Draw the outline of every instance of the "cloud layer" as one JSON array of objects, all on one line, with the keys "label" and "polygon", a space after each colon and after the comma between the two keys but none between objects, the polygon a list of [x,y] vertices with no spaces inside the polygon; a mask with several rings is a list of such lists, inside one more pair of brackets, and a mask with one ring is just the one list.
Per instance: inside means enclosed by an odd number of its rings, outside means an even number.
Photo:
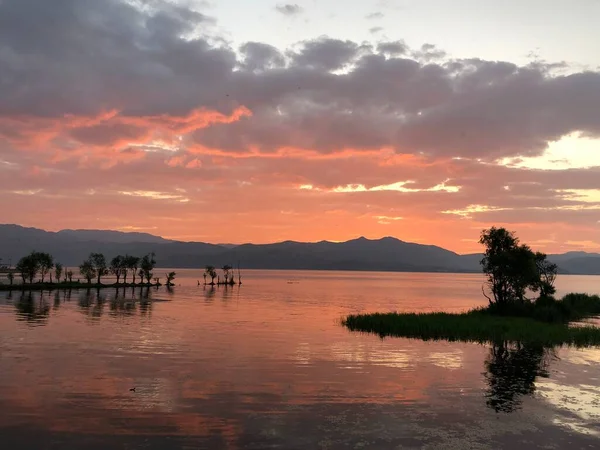
[{"label": "cloud layer", "polygon": [[[579,248],[579,241],[592,241],[587,247],[599,246],[600,195],[597,191],[600,167],[557,171],[530,170],[499,164],[503,159],[542,156],[549,143],[576,132],[596,139],[600,134],[600,72],[576,72],[564,66],[538,63],[526,66],[482,59],[451,59],[440,48],[427,44],[415,50],[401,41],[361,43],[327,37],[306,40],[286,50],[254,41],[232,49],[218,33],[217,20],[191,8],[160,0],[142,2],[79,0],[4,0],[0,7],[0,207],[9,212],[5,220],[49,228],[73,227],[148,228],[166,236],[217,241],[300,239],[343,239],[362,234],[374,236],[394,234],[401,238],[433,242],[459,250],[470,250],[481,226],[506,222],[530,239],[546,240],[548,249]],[[296,5],[277,5],[280,13],[297,14]]]}]

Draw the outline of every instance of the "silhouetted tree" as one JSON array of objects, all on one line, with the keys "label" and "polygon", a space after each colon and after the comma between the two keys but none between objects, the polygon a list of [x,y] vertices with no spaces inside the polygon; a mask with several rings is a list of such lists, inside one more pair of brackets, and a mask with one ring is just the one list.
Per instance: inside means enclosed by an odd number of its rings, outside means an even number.
[{"label": "silhouetted tree", "polygon": [[176,273],[177,272],[169,272],[166,277],[167,277],[167,279],[166,286],[169,287],[173,285],[173,280],[175,279]]},{"label": "silhouetted tree", "polygon": [[11,270],[11,272],[8,272],[7,276],[9,281],[9,283],[12,287],[14,280],[14,274]]},{"label": "silhouetted tree", "polygon": [[120,281],[120,279],[123,274],[127,270],[125,266],[125,258],[120,255],[113,257],[110,264],[110,272],[116,276],[117,280],[117,285]]},{"label": "silhouetted tree", "polygon": [[20,259],[16,266],[17,271],[19,272],[22,277],[24,284],[27,278],[32,284],[37,274],[40,269],[40,262],[37,256],[36,252],[32,252],[32,253]]},{"label": "silhouetted tree", "polygon": [[222,268],[222,270],[224,274],[225,283],[227,283],[229,280],[229,276],[231,269],[232,271],[232,266],[228,265],[224,265]]},{"label": "silhouetted tree", "polygon": [[97,283],[100,284],[101,282],[101,277],[108,274],[108,269],[105,257],[102,253],[90,253],[89,261],[93,264],[96,273],[97,279]]},{"label": "silhouetted tree", "polygon": [[149,285],[152,278],[152,272],[156,264],[155,258],[155,254],[153,251],[152,253],[145,255],[142,259],[140,263],[140,276],[146,279]]},{"label": "silhouetted tree", "polygon": [[56,263],[54,269],[55,267],[55,277],[57,282],[60,283],[63,272],[63,265],[60,263]]},{"label": "silhouetted tree", "polygon": [[73,271],[71,270],[67,270],[66,275],[67,278],[68,276],[69,283],[72,283],[73,273]]},{"label": "silhouetted tree", "polygon": [[554,285],[556,278],[558,269],[557,265],[547,260],[547,255],[540,252],[535,252],[535,262],[538,275],[536,290],[539,290],[540,294],[540,298],[552,296],[556,291]]},{"label": "silhouetted tree", "polygon": [[41,278],[41,282],[43,283],[46,275],[50,272],[54,265],[53,257],[49,253],[39,252],[32,253],[37,260],[39,264],[39,269]]},{"label": "silhouetted tree", "polygon": [[16,266],[16,270],[17,270],[22,280],[22,283],[25,284],[28,277],[29,272],[28,271],[28,262],[27,257],[22,257],[19,261]]},{"label": "silhouetted tree", "polygon": [[139,257],[131,256],[127,255],[126,258],[126,267],[130,270],[132,271],[132,283],[135,284],[135,279],[138,268],[139,267],[140,259]]},{"label": "silhouetted tree", "polygon": [[527,288],[537,286],[539,280],[535,260],[535,255],[527,245],[520,245],[518,239],[513,232],[508,232],[505,228],[493,228],[483,231],[479,242],[486,247],[484,258],[480,261],[487,279],[487,285],[493,296],[494,301],[486,295],[490,304],[494,302],[501,307],[519,301],[524,301]]},{"label": "silhouetted tree", "polygon": [[93,262],[89,259],[85,261],[79,266],[79,268],[80,274],[86,279],[88,284],[91,284],[92,279],[96,277],[97,273]]},{"label": "silhouetted tree", "polygon": [[131,256],[130,256],[126,254],[126,255],[122,257],[122,274],[124,278],[124,284],[128,283],[127,282],[127,278],[129,271],[133,268],[129,267],[131,266],[130,259],[131,261]]},{"label": "silhouetted tree", "polygon": [[205,268],[205,273],[206,275],[211,277],[211,285],[214,285],[214,280],[217,276],[217,274],[214,266],[207,265]]}]

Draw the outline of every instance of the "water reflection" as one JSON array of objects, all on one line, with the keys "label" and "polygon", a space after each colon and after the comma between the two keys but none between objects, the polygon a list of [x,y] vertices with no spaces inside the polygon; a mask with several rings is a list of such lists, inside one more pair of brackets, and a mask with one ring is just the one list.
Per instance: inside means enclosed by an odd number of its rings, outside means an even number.
[{"label": "water reflection", "polygon": [[[57,313],[63,303],[71,301],[73,295],[77,296],[76,310],[87,318],[90,323],[98,323],[105,315],[112,318],[130,318],[135,316],[150,317],[153,311],[155,288],[146,287],[124,288],[102,290],[98,289],[66,290],[47,292],[29,292],[7,293],[6,298],[14,302],[17,320],[26,322],[33,326],[42,326],[47,324],[51,315]],[[487,406],[497,412],[509,413],[521,408],[523,399],[536,391],[536,381],[538,377],[547,378],[549,365],[556,356],[556,349],[524,344],[504,342],[490,345],[487,357],[483,363],[484,371],[483,375],[487,385],[485,396]],[[369,358],[362,358],[355,354],[361,348],[349,342],[340,342],[331,345],[332,359],[342,362],[345,369],[364,369],[364,364],[368,362],[374,366],[382,366],[411,371],[415,371],[415,357],[401,349],[393,351],[372,349]],[[449,352],[435,352],[419,356],[421,360],[426,361],[435,366],[451,370],[461,369],[462,365],[462,355],[460,349]],[[218,298],[225,301],[239,295],[239,286],[229,287],[202,286],[198,291],[208,303]],[[172,288],[166,288],[161,291],[171,298],[176,291]]]},{"label": "water reflection", "polygon": [[[197,286],[197,273],[172,288],[126,288],[0,294],[0,411],[0,438],[7,448],[160,448],[441,448],[520,448],[578,448],[594,448],[580,430],[598,431],[599,350],[559,349],[560,360],[553,361],[552,350],[505,343],[487,346],[456,342],[379,339],[375,336],[350,333],[338,324],[341,316],[361,311],[446,309],[452,311],[478,306],[480,278],[473,278],[474,287],[458,286],[471,278],[456,275],[328,274],[305,275],[266,272],[241,287]],[[301,284],[287,284],[290,278],[301,278]]]},{"label": "water reflection", "polygon": [[532,395],[536,389],[535,381],[538,377],[549,378],[548,368],[551,360],[556,359],[556,353],[554,349],[537,345],[503,342],[493,344],[490,348],[488,356],[484,364],[486,370],[485,375],[488,386],[486,394],[486,404],[497,412],[512,412],[520,408],[524,397]]},{"label": "water reflection", "polygon": [[[36,326],[47,325],[51,310],[57,313],[64,302],[70,302],[74,294],[77,301],[78,311],[90,319],[95,320],[102,318],[108,305],[108,314],[113,317],[123,317],[135,315],[138,310],[144,315],[151,313],[154,299],[152,294],[159,289],[155,287],[142,286],[136,287],[105,289],[68,289],[49,291],[9,291],[4,294],[6,300],[13,302],[16,310],[17,319]],[[228,300],[238,296],[240,292],[240,286],[203,286],[200,291],[206,301],[210,302],[217,298]],[[160,291],[169,298],[175,297],[176,290],[172,287],[166,287]],[[19,300],[14,302],[15,297]]]},{"label": "water reflection", "polygon": [[[58,313],[62,305],[66,302],[70,302],[75,292],[77,303],[77,310],[93,322],[102,318],[108,306],[108,312],[111,317],[122,317],[135,315],[138,309],[142,315],[146,316],[151,313],[153,301],[151,287],[136,287],[107,290],[99,289],[82,289],[74,291],[70,289],[49,291],[31,291],[7,292],[4,298],[14,304],[17,321],[25,322],[32,326],[42,326],[48,324],[51,313]],[[174,290],[170,288],[165,291],[172,297]]]},{"label": "water reflection", "polygon": [[48,321],[50,313],[50,305],[48,301],[48,294],[43,292],[37,293],[23,291],[19,295],[18,301],[14,304],[17,312],[17,320],[24,321],[32,325],[45,325]]},{"label": "water reflection", "polygon": [[215,299],[219,292],[221,300],[226,300],[234,298],[239,296],[241,286],[238,285],[232,286],[225,285],[221,286],[213,286],[207,285],[202,287],[202,291],[204,295],[206,301],[211,301]]}]

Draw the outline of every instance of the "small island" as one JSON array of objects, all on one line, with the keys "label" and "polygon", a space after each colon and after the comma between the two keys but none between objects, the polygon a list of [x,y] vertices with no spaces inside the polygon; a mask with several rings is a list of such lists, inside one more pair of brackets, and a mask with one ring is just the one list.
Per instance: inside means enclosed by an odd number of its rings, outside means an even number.
[{"label": "small island", "polygon": [[[503,228],[492,228],[482,232],[479,242],[485,246],[485,253],[481,262],[486,281],[481,293],[488,299],[488,306],[460,314],[438,312],[430,313],[382,313],[349,315],[342,320],[342,324],[352,331],[375,333],[382,337],[390,336],[431,340],[442,340],[487,343],[492,342],[516,342],[540,344],[546,346],[564,345],[579,346],[600,345],[600,328],[576,322],[600,315],[600,299],[598,295],[571,293],[558,300],[554,297],[557,266],[548,261],[545,254],[532,251],[529,246],[520,243],[514,232],[510,232]],[[532,294],[537,294],[536,298],[525,297]]]},{"label": "small island", "polygon": [[[87,259],[78,267],[78,272],[85,281],[74,279],[74,271],[55,261],[52,255],[48,253],[33,251],[28,255],[21,258],[15,268],[6,267],[2,268],[8,279],[8,284],[0,284],[0,291],[23,290],[21,291],[40,290],[69,289],[91,289],[133,287],[157,287],[162,286],[159,277],[155,277],[153,272],[156,266],[155,253],[150,253],[141,257],[126,255],[117,255],[108,262],[102,253],[91,253]],[[176,272],[169,272],[166,276],[166,287],[172,287]],[[116,277],[116,283],[102,283],[102,278],[109,275]],[[21,283],[14,283],[17,276],[21,279]],[[131,275],[131,283],[126,279]]]},{"label": "small island", "polygon": [[[205,269],[203,273],[204,285],[213,286],[217,285],[218,286],[233,286],[237,284],[240,285],[242,284],[241,275],[238,262],[238,279],[236,283],[233,266],[229,265],[224,265],[221,269],[223,272],[223,278],[220,277],[217,272],[215,266],[209,265],[205,266]],[[208,282],[208,278],[210,278],[210,282]],[[198,280],[198,286],[200,283]],[[215,278],[217,280],[215,283]]]}]

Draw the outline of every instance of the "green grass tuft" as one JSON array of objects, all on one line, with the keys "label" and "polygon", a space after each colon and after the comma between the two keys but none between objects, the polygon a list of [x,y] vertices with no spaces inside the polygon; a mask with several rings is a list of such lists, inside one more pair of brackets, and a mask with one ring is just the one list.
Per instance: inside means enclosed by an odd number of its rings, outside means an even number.
[{"label": "green grass tuft", "polygon": [[600,345],[600,328],[588,326],[572,327],[568,326],[568,320],[576,320],[596,315],[600,312],[600,297],[583,294],[569,294],[560,301],[545,301],[527,310],[519,310],[519,314],[509,315],[506,310],[502,315],[492,308],[478,309],[461,314],[441,313],[443,312],[421,314],[415,313],[383,313],[348,315],[342,322],[349,330],[375,333],[382,337],[389,336],[434,340],[462,341],[483,343],[508,341],[540,344],[546,346],[566,345],[579,347]]}]

